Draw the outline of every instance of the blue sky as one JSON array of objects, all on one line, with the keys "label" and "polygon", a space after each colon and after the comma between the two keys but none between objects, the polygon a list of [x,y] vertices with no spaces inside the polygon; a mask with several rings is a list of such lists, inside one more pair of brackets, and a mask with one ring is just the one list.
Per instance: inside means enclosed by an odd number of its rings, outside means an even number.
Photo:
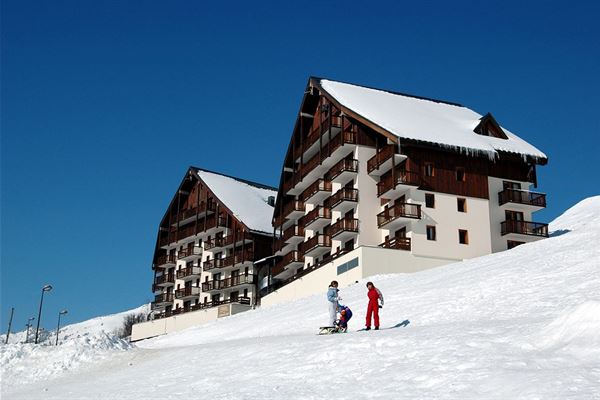
[{"label": "blue sky", "polygon": [[307,78],[315,75],[463,103],[481,113],[492,112],[500,123],[548,153],[550,164],[538,170],[541,191],[548,193],[549,206],[535,218],[546,223],[582,198],[599,193],[597,155],[600,146],[599,133],[600,9],[597,2],[438,2],[240,2],[10,1],[2,1],[1,283],[2,329],[6,329],[7,311],[14,305],[16,329],[36,313],[41,285],[52,282],[54,289],[46,298],[44,326],[54,326],[58,309],[69,308],[68,323],[129,308],[151,300],[151,260],[158,222],[188,165],[195,165],[276,186],[279,171]]}]

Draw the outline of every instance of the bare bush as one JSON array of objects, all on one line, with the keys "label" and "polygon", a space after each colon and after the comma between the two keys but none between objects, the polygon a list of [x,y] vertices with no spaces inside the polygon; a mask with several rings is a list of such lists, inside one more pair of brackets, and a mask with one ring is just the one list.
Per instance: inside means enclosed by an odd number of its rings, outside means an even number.
[{"label": "bare bush", "polygon": [[145,313],[135,313],[133,314],[126,315],[123,321],[123,326],[117,331],[117,335],[121,338],[126,338],[131,336],[132,328],[133,325],[139,323],[144,322],[148,319]]}]

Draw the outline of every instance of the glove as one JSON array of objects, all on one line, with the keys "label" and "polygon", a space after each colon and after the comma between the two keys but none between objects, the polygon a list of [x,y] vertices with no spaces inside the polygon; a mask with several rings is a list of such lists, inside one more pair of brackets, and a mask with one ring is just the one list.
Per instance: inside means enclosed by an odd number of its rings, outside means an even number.
[{"label": "glove", "polygon": [[383,307],[383,305],[379,305],[379,309],[382,309]]}]

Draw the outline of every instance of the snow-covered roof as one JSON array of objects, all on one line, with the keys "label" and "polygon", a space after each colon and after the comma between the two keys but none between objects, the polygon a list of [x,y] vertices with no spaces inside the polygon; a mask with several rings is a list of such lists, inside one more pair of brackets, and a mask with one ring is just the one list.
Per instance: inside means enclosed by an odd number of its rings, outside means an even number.
[{"label": "snow-covered roof", "polygon": [[474,128],[480,123],[481,115],[474,111],[460,105],[394,93],[325,79],[319,81],[322,89],[343,106],[397,137],[426,142],[471,154],[480,153],[486,154],[491,158],[495,158],[498,151],[502,151],[546,159],[546,154],[503,127],[508,139],[480,135],[474,132]]},{"label": "snow-covered roof", "polygon": [[234,215],[237,218],[251,230],[268,233],[273,231],[271,223],[274,209],[267,201],[270,196],[277,197],[277,190],[264,185],[200,169],[196,169],[196,173],[201,178],[214,194]]}]

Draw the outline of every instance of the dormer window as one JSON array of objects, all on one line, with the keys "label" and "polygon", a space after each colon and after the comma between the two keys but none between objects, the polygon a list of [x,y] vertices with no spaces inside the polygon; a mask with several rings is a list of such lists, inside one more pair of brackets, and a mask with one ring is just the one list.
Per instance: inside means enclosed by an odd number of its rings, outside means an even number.
[{"label": "dormer window", "polygon": [[504,139],[509,139],[505,133],[490,113],[488,113],[480,119],[480,123],[475,127],[474,132],[480,135],[494,137]]}]

